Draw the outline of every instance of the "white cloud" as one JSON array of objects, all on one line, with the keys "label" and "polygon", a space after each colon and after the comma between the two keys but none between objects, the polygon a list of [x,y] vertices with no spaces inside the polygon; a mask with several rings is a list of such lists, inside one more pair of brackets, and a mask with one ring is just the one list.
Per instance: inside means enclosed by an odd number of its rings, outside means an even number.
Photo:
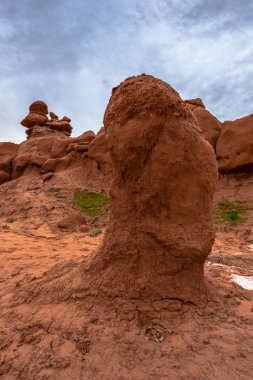
[{"label": "white cloud", "polygon": [[[98,0],[94,3],[77,1],[71,13],[70,3],[66,2],[66,9],[57,3],[52,7],[49,2],[43,5],[44,11],[31,20],[17,9],[15,15],[6,13],[0,31],[0,42],[1,46],[0,69],[1,90],[0,97],[0,140],[22,141],[25,137],[24,130],[18,123],[25,115],[31,102],[38,99],[46,101],[50,109],[61,116],[66,115],[71,117],[75,136],[90,128],[96,131],[101,127],[105,108],[111,93],[111,89],[127,77],[145,72],[156,76],[170,83],[184,98],[201,97],[212,113],[222,119],[233,119],[252,113],[253,58],[253,26],[249,16],[252,9],[251,3],[245,2],[245,7],[238,8],[236,1],[224,1],[155,0],[143,1],[131,0],[127,1],[111,0],[107,2]],[[24,33],[18,34],[21,29]]]}]

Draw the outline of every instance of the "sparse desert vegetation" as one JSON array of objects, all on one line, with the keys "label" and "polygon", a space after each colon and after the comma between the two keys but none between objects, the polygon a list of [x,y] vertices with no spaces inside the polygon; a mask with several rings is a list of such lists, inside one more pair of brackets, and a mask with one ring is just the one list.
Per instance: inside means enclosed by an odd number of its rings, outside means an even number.
[{"label": "sparse desert vegetation", "polygon": [[86,215],[93,217],[101,216],[106,214],[108,210],[108,207],[109,199],[105,192],[98,193],[87,190],[76,189],[74,193],[74,204]]},{"label": "sparse desert vegetation", "polygon": [[247,217],[247,212],[249,208],[248,203],[237,200],[233,201],[224,200],[219,202],[217,206],[213,210],[213,212],[214,220],[218,222],[228,222],[232,224],[236,224],[243,221],[244,218]]}]

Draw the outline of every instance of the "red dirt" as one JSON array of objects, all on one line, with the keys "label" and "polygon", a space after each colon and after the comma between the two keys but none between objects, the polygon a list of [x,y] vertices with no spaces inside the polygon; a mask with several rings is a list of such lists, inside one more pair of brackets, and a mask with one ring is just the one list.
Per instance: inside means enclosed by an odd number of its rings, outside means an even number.
[{"label": "red dirt", "polygon": [[[83,186],[81,177],[73,175],[70,180],[58,176],[43,184],[39,178],[16,180],[0,186],[1,211],[0,216],[0,297],[1,301],[0,320],[0,378],[4,380],[24,379],[109,380],[169,380],[193,379],[218,380],[248,380],[252,379],[253,363],[252,359],[253,347],[253,312],[252,291],[246,290],[231,282],[232,273],[252,277],[253,257],[250,247],[253,243],[252,208],[248,212],[247,218],[237,226],[220,223],[214,246],[205,266],[205,274],[208,286],[213,295],[206,306],[202,308],[175,300],[161,304],[113,298],[103,303],[98,299],[96,304],[93,296],[84,300],[81,293],[75,294],[75,298],[47,303],[35,298],[29,303],[20,297],[22,288],[34,289],[34,284],[41,281],[50,285],[51,279],[76,269],[86,259],[94,254],[102,239],[102,235],[92,238],[80,232],[68,233],[59,231],[56,224],[72,210],[70,203],[71,187]],[[221,176],[214,202],[224,198],[232,200],[241,199],[252,205],[252,175]],[[61,189],[59,198],[47,191],[58,185]],[[16,219],[11,223],[6,222],[10,218]]]},{"label": "red dirt", "polygon": [[[94,380],[199,379],[251,379],[253,367],[252,356],[253,352],[252,335],[253,310],[252,291],[247,291],[230,281],[233,272],[245,275],[252,275],[252,254],[248,248],[249,244],[237,238],[234,232],[218,234],[209,260],[214,263],[226,261],[226,266],[220,266],[207,263],[205,267],[205,275],[214,295],[204,308],[198,308],[190,304],[177,301],[170,302],[166,301],[147,303],[137,300],[126,301],[119,298],[113,298],[102,305],[81,297],[63,302],[47,304],[29,303],[16,299],[20,288],[26,284],[31,288],[38,278],[50,281],[50,268],[54,268],[52,273],[68,271],[90,256],[103,237],[92,238],[79,233],[67,234],[63,237],[27,236],[21,233],[2,230],[0,234],[1,244],[0,258],[1,262],[0,293],[1,300],[0,323],[0,377],[5,380],[18,379],[90,379]],[[241,268],[230,268],[236,265]]]}]

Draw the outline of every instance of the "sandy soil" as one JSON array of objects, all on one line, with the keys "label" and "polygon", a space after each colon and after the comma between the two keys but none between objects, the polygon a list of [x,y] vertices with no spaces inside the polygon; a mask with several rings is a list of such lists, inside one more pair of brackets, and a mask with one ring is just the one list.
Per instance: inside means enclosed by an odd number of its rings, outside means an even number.
[{"label": "sandy soil", "polygon": [[[63,218],[73,213],[73,189],[85,186],[73,177],[69,182],[57,176],[44,184],[40,178],[16,180],[0,186],[0,378],[6,380],[18,379],[29,380],[63,379],[70,380],[178,380],[195,379],[214,380],[252,379],[253,367],[253,290],[247,290],[233,282],[233,275],[253,278],[253,230],[252,226],[253,210],[251,206],[246,220],[237,227],[221,224],[217,229],[216,241],[205,267],[206,280],[209,291],[208,303],[202,308],[175,299],[147,304],[139,300],[127,301],[119,297],[95,302],[96,297],[83,299],[81,294],[74,299],[52,303],[37,301],[33,291],[31,302],[25,302],[21,296],[23,287],[27,290],[43,280],[51,286],[51,277],[69,273],[95,251],[102,239],[102,234],[91,238],[88,233],[60,231],[56,224]],[[219,181],[215,202],[221,199],[244,200],[253,205],[253,175],[244,178],[225,176]],[[60,192],[50,192],[51,188],[60,188]]]},{"label": "sandy soil", "polygon": [[102,235],[94,238],[81,233],[51,234],[41,230],[39,234],[18,233],[4,228],[0,232],[0,295],[1,299],[0,322],[0,379],[68,379],[118,380],[229,379],[251,379],[253,371],[253,312],[252,291],[244,289],[232,282],[233,274],[252,277],[252,246],[246,239],[238,238],[234,232],[218,233],[213,250],[205,269],[208,285],[210,290],[209,301],[205,307],[200,309],[192,305],[175,300],[171,303],[152,304],[148,305],[136,300],[129,302],[119,299],[108,300],[104,303],[91,304],[88,299],[78,299],[56,304],[20,303],[15,296],[24,284],[32,284],[38,278],[49,276],[47,271],[54,266],[72,268],[82,261],[85,256],[92,254],[101,241]]}]

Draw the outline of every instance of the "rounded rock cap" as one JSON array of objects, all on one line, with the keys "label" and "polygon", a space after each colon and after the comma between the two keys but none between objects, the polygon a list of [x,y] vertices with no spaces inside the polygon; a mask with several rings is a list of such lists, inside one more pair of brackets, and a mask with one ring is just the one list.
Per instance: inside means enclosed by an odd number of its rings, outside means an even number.
[{"label": "rounded rock cap", "polygon": [[48,107],[46,103],[42,101],[39,100],[34,102],[30,105],[29,110],[30,112],[41,113],[39,114],[47,115],[48,113]]}]

